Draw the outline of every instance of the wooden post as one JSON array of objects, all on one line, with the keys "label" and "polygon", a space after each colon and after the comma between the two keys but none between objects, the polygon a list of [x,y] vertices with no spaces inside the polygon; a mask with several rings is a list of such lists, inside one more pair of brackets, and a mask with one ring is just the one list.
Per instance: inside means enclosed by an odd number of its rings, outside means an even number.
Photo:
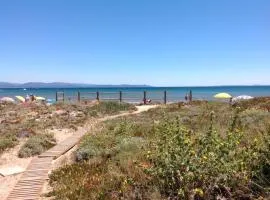
[{"label": "wooden post", "polygon": [[119,100],[121,104],[122,101],[122,91],[120,91],[119,94]]},{"label": "wooden post", "polygon": [[146,91],[144,91],[143,94],[143,100],[145,106],[147,100],[146,97]]},{"label": "wooden post", "polygon": [[63,96],[62,94],[63,98],[63,103],[65,101],[65,97],[64,92],[62,92]]},{"label": "wooden post", "polygon": [[190,89],[189,98],[190,103],[192,100],[192,91]]},{"label": "wooden post", "polygon": [[99,101],[100,100],[99,97],[99,92],[97,90],[96,95],[96,100]]},{"label": "wooden post", "polygon": [[58,100],[58,92],[56,90],[56,103]]},{"label": "wooden post", "polygon": [[80,102],[80,92],[78,92],[78,102]]},{"label": "wooden post", "polygon": [[164,104],[168,103],[167,102],[167,91],[164,91]]}]

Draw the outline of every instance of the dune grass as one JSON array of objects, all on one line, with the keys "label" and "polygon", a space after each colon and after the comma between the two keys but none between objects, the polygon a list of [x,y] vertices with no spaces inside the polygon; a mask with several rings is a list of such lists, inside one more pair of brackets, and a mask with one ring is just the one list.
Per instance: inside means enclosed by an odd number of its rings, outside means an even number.
[{"label": "dune grass", "polygon": [[241,107],[241,104],[232,106],[223,103],[211,102],[194,102],[189,105],[177,104],[162,106],[139,115],[116,119],[105,122],[102,127],[95,132],[84,137],[76,154],[77,162],[54,171],[50,177],[50,183],[54,190],[49,195],[57,199],[218,199],[248,199],[269,198],[270,150],[270,113],[251,102],[248,107]]},{"label": "dune grass", "polygon": [[13,135],[8,134],[1,136],[0,137],[0,154],[4,152],[7,149],[9,149],[15,146],[18,142],[17,138]]},{"label": "dune grass", "polygon": [[36,135],[28,139],[26,142],[21,148],[18,153],[18,156],[21,158],[29,157],[37,155],[39,155],[55,145],[56,144],[56,140],[55,140],[53,135],[51,134],[38,134],[40,135]]},{"label": "dune grass", "polygon": [[123,111],[127,111],[136,110],[135,106],[129,104],[116,102],[101,102],[95,105],[72,104],[64,103],[59,103],[51,106],[31,104],[27,105],[5,104],[0,104],[0,154],[7,149],[15,146],[21,138],[30,138],[38,136],[36,135],[41,135],[39,139],[46,139],[42,136],[44,131],[44,130],[58,128],[67,128],[76,130],[78,126],[82,126],[88,119],[102,117],[106,115],[116,114]]},{"label": "dune grass", "polygon": [[136,107],[134,105],[126,103],[121,103],[113,101],[107,101],[109,102],[102,101],[98,103],[91,107],[88,107],[88,113],[93,116],[97,116],[110,115],[117,114],[122,111],[132,111],[136,110]]}]

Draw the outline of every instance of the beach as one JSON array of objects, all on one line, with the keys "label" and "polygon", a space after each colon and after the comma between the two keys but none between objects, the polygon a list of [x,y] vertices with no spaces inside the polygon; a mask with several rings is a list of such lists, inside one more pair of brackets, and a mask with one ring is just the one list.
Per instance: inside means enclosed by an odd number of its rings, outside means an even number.
[{"label": "beach", "polygon": [[225,92],[229,93],[233,96],[247,95],[255,97],[266,96],[270,96],[270,86],[216,86],[214,87],[141,87],[129,88],[123,87],[101,88],[4,88],[0,89],[0,97],[5,97],[5,96],[14,98],[17,95],[24,96],[24,97],[28,94],[33,94],[37,96],[41,96],[51,100],[55,102],[56,96],[56,92],[64,92],[65,96],[65,100],[71,100],[76,101],[78,96],[78,91],[86,99],[92,99],[92,100],[96,98],[96,91],[100,92],[100,98],[110,98],[119,99],[119,92],[122,91],[122,97],[124,101],[129,102],[141,102],[143,98],[143,92],[146,91],[147,93],[147,99],[151,99],[155,101],[164,101],[164,91],[168,92],[167,93],[167,102],[173,102],[184,101],[187,94],[192,90],[192,95],[194,100],[214,100],[213,95],[220,92]]}]

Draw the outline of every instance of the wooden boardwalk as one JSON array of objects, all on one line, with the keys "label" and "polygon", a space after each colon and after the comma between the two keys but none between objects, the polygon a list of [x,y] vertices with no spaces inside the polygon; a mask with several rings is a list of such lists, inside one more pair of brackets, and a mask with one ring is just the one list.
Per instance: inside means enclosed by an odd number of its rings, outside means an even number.
[{"label": "wooden boardwalk", "polygon": [[85,133],[79,132],[79,133],[68,138],[42,154],[32,160],[26,170],[22,175],[20,179],[15,186],[7,198],[7,200],[35,200],[39,199],[45,182],[48,178],[48,173],[52,167],[52,160],[56,159],[68,151],[76,145],[80,139]]},{"label": "wooden boardwalk", "polygon": [[34,200],[38,199],[42,190],[45,180],[48,179],[48,172],[50,171],[52,164],[52,157],[48,157],[44,158],[34,158],[31,162],[26,170],[22,175],[20,179],[15,186],[7,198],[7,200]]}]

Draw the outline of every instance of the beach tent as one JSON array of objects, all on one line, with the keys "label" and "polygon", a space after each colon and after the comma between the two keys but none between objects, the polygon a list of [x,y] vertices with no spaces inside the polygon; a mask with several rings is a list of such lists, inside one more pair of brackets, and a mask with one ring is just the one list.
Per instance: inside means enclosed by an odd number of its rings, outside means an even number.
[{"label": "beach tent", "polygon": [[25,102],[25,98],[21,96],[15,96],[19,101],[24,102]]},{"label": "beach tent", "polygon": [[12,98],[8,97],[4,97],[0,99],[1,102],[14,102],[16,101]]},{"label": "beach tent", "polygon": [[231,100],[236,101],[247,100],[255,98],[254,97],[246,95],[241,95],[236,97],[235,97]]},{"label": "beach tent", "polygon": [[46,99],[46,98],[38,96],[39,97],[35,97],[36,100],[45,101]]},{"label": "beach tent", "polygon": [[214,94],[214,98],[225,99],[229,99],[233,97],[229,94],[227,93],[219,93],[215,95]]}]

